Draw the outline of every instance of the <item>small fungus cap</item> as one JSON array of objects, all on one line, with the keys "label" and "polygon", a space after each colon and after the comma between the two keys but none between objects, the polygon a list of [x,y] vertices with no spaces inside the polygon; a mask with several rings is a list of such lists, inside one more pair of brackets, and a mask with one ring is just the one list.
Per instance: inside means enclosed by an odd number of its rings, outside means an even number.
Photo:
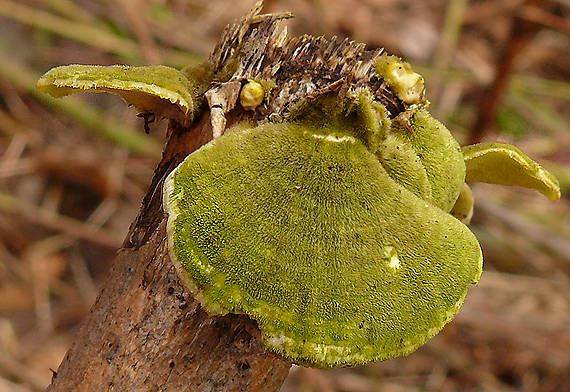
[{"label": "small fungus cap", "polygon": [[466,180],[470,182],[483,182],[502,185],[524,187],[537,190],[553,201],[558,201],[561,196],[560,186],[558,181],[550,172],[527,156],[515,146],[502,143],[482,143],[464,147],[463,152],[466,165]]},{"label": "small fungus cap", "polygon": [[387,83],[390,87],[402,101],[408,104],[417,104],[423,100],[425,91],[425,87],[424,78],[419,74],[413,71],[409,63],[403,61],[396,56],[386,54],[379,57],[376,63],[376,71]]},{"label": "small fungus cap", "polygon": [[45,92],[55,97],[60,97],[79,92],[110,92],[120,96],[129,104],[134,106],[141,113],[154,113],[156,117],[173,119],[183,124],[188,124],[193,120],[200,104],[196,100],[196,83],[188,78],[181,72],[173,68],[164,66],[145,66],[137,67],[121,65],[104,66],[88,65],[68,65],[53,68],[41,77],[37,83],[38,90]]}]

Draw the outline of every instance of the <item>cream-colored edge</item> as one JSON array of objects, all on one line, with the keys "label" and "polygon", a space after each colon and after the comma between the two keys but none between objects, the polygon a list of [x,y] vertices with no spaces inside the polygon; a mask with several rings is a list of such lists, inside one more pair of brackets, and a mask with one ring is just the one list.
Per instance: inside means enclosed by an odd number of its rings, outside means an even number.
[{"label": "cream-colored edge", "polygon": [[164,211],[167,215],[167,227],[166,227],[168,247],[168,253],[173,263],[178,277],[186,288],[190,291],[194,298],[198,300],[204,309],[211,315],[223,315],[229,313],[219,306],[213,305],[203,296],[199,287],[188,277],[188,273],[184,269],[182,264],[178,259],[174,251],[174,223],[180,212],[179,208],[174,201],[168,196],[174,192],[174,176],[180,166],[183,165],[188,156],[166,177],[163,188],[163,207]]}]

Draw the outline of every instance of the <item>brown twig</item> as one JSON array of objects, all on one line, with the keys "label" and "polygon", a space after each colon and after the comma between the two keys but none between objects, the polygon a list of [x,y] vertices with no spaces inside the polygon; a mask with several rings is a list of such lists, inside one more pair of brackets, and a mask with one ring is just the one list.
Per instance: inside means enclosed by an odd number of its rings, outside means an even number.
[{"label": "brown twig", "polygon": [[492,84],[482,97],[477,118],[475,123],[469,136],[469,143],[477,143],[481,141],[491,126],[498,106],[503,98],[518,57],[542,26],[528,17],[528,9],[535,10],[540,9],[543,19],[549,4],[541,0],[528,0],[526,5],[518,10],[513,17],[511,32],[507,42],[501,59],[500,59],[495,78]]}]

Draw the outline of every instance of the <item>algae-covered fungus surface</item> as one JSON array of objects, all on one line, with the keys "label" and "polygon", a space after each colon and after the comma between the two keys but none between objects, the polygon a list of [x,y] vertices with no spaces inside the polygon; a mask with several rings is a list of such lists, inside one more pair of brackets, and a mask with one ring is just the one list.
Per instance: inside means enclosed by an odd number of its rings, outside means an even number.
[{"label": "algae-covered fungus surface", "polygon": [[[58,97],[77,91],[105,91],[119,94],[142,113],[151,113],[188,126],[203,113],[207,97],[218,137],[186,157],[164,181],[163,198],[170,255],[180,279],[211,315],[241,313],[257,320],[266,348],[299,364],[325,368],[354,365],[408,355],[438,333],[459,312],[470,286],[479,280],[482,270],[482,254],[478,241],[466,225],[472,213],[474,200],[465,180],[532,187],[553,199],[561,197],[556,178],[513,146],[494,143],[461,148],[447,128],[430,115],[424,89],[424,79],[403,60],[377,52],[368,61],[371,81],[391,98],[384,101],[368,84],[350,84],[351,79],[307,95],[276,116],[268,115],[224,129],[223,108],[210,94],[239,86],[233,97],[250,116],[270,111],[273,104],[283,97],[285,79],[266,80],[236,76],[244,66],[237,60],[217,73],[205,67],[180,71],[164,67],[116,67],[71,66],[52,69],[37,83],[40,89]],[[387,105],[400,108],[396,116]]]}]

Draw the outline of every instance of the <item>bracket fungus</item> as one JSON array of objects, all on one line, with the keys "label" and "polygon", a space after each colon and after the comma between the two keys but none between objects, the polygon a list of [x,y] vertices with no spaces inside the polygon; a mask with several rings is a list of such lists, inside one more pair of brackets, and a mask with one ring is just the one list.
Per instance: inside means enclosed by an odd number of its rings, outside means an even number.
[{"label": "bracket fungus", "polygon": [[[473,209],[473,197],[464,180],[531,187],[554,199],[561,197],[556,179],[516,148],[502,144],[484,144],[461,148],[447,128],[428,113],[423,78],[396,56],[378,55],[371,71],[405,108],[399,116],[389,116],[385,106],[368,86],[346,84],[344,88],[311,95],[291,106],[277,121],[268,113],[262,121],[238,123],[185,158],[166,178],[163,189],[164,212],[168,214],[167,231],[170,255],[181,281],[211,315],[242,313],[256,320],[263,335],[266,348],[299,364],[325,368],[355,365],[407,355],[438,333],[458,312],[471,285],[477,283],[482,271],[482,254],[478,241],[466,225]],[[188,125],[204,110],[204,94],[212,87],[232,78],[232,70],[225,69],[222,77],[206,72],[200,81],[195,70],[178,71],[167,67],[121,67],[64,66],[51,70],[38,81],[38,88],[58,97],[75,91],[105,91],[119,94],[143,113],[151,112]],[[242,110],[256,111],[279,93],[267,98],[260,84],[243,77],[237,84]]]}]

